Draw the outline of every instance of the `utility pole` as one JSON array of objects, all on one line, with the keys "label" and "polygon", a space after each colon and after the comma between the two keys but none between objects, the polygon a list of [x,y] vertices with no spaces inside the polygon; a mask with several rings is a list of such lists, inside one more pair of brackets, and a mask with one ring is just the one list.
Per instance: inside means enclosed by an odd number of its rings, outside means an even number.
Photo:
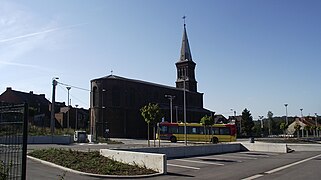
[{"label": "utility pole", "polygon": [[78,105],[75,105],[76,109],[76,117],[75,126],[75,130],[78,130]]},{"label": "utility pole", "polygon": [[318,127],[317,125],[318,125],[317,121],[318,117],[317,113],[315,113],[315,135],[316,133],[315,137],[318,137],[318,129],[317,131]]},{"label": "utility pole", "polygon": [[102,133],[102,137],[104,137],[104,134],[107,128],[107,121],[105,124],[104,117],[104,113],[105,109],[104,102],[104,94],[106,91],[106,89],[102,89],[101,97],[102,97],[101,112],[102,113],[101,116],[101,128],[102,132],[100,133]]},{"label": "utility pole", "polygon": [[175,106],[176,114],[176,123],[178,123],[178,106]]},{"label": "utility pole", "polygon": [[186,86],[185,88],[186,84],[185,86],[186,71],[183,72],[185,72],[184,75],[183,84],[184,82],[183,86],[184,92],[182,93],[184,93],[183,97],[184,101],[184,130],[185,144],[187,147],[187,136],[186,121]]},{"label": "utility pole", "polygon": [[263,131],[264,127],[263,118],[265,116],[259,116],[259,118],[261,121],[261,135],[263,138]]},{"label": "utility pole", "polygon": [[286,109],[286,125],[288,125],[288,116],[287,118],[288,114],[287,116],[288,112],[287,114],[287,108],[288,104],[287,103],[285,104],[284,105]]},{"label": "utility pole", "polygon": [[68,103],[66,104],[68,104],[67,119],[67,127],[69,130],[70,126],[70,103],[69,92],[71,88],[72,87],[66,87],[68,91]]},{"label": "utility pole", "polygon": [[56,87],[58,83],[56,80],[56,79],[60,79],[58,77],[54,77],[52,80],[53,89],[52,90],[52,97],[51,112],[51,117],[50,126],[52,136],[54,134],[55,126],[55,95]]}]

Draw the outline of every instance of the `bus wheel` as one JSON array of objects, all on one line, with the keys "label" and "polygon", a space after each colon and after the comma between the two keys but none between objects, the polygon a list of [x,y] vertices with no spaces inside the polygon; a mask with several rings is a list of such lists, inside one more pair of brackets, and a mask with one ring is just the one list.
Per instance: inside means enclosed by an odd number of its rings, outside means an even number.
[{"label": "bus wheel", "polygon": [[178,142],[177,141],[176,137],[175,136],[171,136],[173,137],[170,137],[170,141],[174,143]]},{"label": "bus wheel", "polygon": [[211,141],[213,144],[217,144],[218,142],[218,138],[217,137],[213,137],[211,140]]}]

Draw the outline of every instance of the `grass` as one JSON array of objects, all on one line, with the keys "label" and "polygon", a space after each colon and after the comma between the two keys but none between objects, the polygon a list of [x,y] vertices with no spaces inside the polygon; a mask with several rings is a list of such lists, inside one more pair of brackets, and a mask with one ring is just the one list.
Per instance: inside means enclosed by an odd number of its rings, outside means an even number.
[{"label": "grass", "polygon": [[115,144],[125,144],[123,142],[119,141],[111,140],[109,137],[108,139],[104,138],[98,137],[98,141],[96,141],[100,143]]},{"label": "grass", "polygon": [[109,175],[139,175],[152,174],[157,172],[152,170],[145,167],[140,167],[137,165],[131,165],[122,163],[108,158],[100,155],[98,151],[92,151],[86,152],[74,151],[70,149],[68,150],[51,148],[49,149],[35,150],[28,155],[47,161],[69,168],[83,172],[98,174]]},{"label": "grass", "polygon": [[[50,128],[46,127],[38,127],[33,125],[29,125],[28,134],[32,136],[39,136],[43,135],[44,136],[51,135],[51,131]],[[62,129],[58,128],[55,128],[55,135],[72,135],[74,134],[74,130],[69,128],[70,129],[66,128]]]}]

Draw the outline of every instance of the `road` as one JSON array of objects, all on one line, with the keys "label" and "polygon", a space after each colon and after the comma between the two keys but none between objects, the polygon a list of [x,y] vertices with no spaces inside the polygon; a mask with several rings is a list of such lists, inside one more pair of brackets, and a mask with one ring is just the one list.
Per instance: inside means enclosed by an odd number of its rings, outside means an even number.
[{"label": "road", "polygon": [[[171,159],[167,161],[168,174],[152,178],[155,179],[163,180],[168,179],[223,179],[227,179],[231,180],[236,179],[242,179],[246,180],[257,179],[289,179],[293,180],[300,179],[319,179],[321,176],[321,171],[318,169],[321,162],[321,152],[295,152],[286,154],[255,152],[239,152],[237,153],[232,153],[195,157],[175,159]],[[33,180],[52,179],[59,179],[59,175],[63,175],[63,171],[42,164],[28,159],[27,170],[27,179]],[[64,179],[69,180],[80,180],[84,179],[93,180],[98,179],[79,175],[67,172]]]}]

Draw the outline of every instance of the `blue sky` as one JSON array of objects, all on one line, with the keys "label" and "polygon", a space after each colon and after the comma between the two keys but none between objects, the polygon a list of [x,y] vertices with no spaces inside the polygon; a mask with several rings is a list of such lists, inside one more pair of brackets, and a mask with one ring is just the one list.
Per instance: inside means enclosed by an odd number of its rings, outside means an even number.
[{"label": "blue sky", "polygon": [[[38,94],[44,93],[51,100],[51,77],[59,77],[61,82],[90,90],[90,80],[108,75],[113,71],[115,75],[173,86],[175,86],[176,74],[175,62],[178,61],[183,29],[182,15],[186,15],[187,31],[193,58],[196,63],[196,78],[198,82],[198,91],[204,93],[204,107],[227,116],[232,114],[230,108],[236,110],[238,115],[245,108],[249,109],[256,120],[260,114],[265,116],[270,109],[277,117],[285,115],[284,103],[288,103],[288,112],[290,116],[300,115],[300,107],[305,115],[317,113],[321,115],[321,22],[321,0],[271,0],[267,1],[259,0],[175,0],[152,1],[144,0],[95,0],[91,1],[79,0],[34,0],[24,1],[0,0],[0,7],[0,89],[3,93],[7,87],[26,92],[33,91]],[[72,88],[70,92],[73,105],[77,104],[84,108],[89,108],[89,92]],[[60,84],[57,88],[57,101],[67,101],[67,89]]]}]

